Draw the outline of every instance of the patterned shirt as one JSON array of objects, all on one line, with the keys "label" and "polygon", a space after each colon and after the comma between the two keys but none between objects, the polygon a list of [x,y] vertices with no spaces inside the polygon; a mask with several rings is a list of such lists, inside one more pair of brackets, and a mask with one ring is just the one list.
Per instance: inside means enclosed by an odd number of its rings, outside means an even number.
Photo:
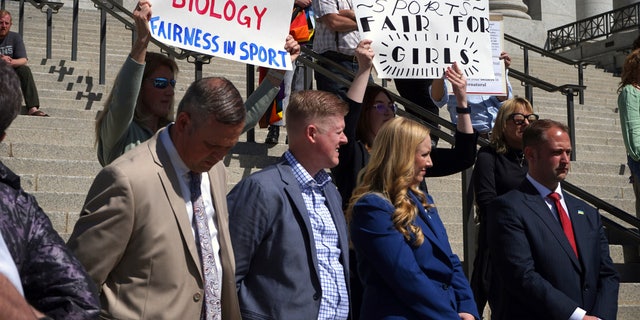
[{"label": "patterned shirt", "polygon": [[[329,51],[334,51],[349,55],[354,55],[355,49],[360,41],[360,35],[357,30],[346,32],[335,32],[331,30],[323,23],[317,20],[314,35],[313,48],[315,52],[322,53]],[[339,10],[353,10],[353,8],[351,0],[312,0],[313,11],[318,19],[328,14],[338,14]]]},{"label": "patterned shirt", "polygon": [[[487,133],[491,131],[495,123],[495,120],[499,109],[502,105],[502,103],[496,96],[484,95],[468,95],[467,98],[468,106],[471,110],[471,115],[472,125],[474,129],[481,133]],[[444,93],[442,100],[438,101],[433,100],[434,104],[440,108],[446,104],[453,124],[457,124],[457,114],[456,110],[457,106],[457,101],[454,95],[447,95],[446,92],[448,92],[447,82],[445,80],[444,85]],[[507,77],[508,96],[506,97],[509,99],[513,98],[512,87]],[[429,87],[429,92],[431,95],[431,87]]]},{"label": "patterned shirt", "polygon": [[347,319],[349,311],[349,303],[344,268],[340,261],[341,251],[339,245],[339,236],[333,219],[326,205],[326,200],[323,189],[329,185],[332,179],[323,169],[313,177],[308,173],[288,150],[284,155],[291,166],[294,175],[299,184],[312,227],[317,257],[322,295],[318,319]]}]

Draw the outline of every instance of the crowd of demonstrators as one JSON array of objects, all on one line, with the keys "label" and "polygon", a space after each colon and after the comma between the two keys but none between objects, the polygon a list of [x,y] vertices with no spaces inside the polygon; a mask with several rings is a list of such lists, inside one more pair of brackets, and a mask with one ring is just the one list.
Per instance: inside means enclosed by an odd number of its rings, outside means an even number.
[{"label": "crowd of demonstrators", "polygon": [[415,121],[400,117],[393,120],[381,128],[375,140],[370,161],[364,169],[361,182],[355,190],[347,214],[350,223],[351,239],[356,252],[359,272],[364,288],[360,319],[461,319],[468,320],[479,319],[471,290],[460,261],[451,249],[445,229],[436,209],[431,196],[418,188],[432,166],[429,130]]},{"label": "crowd of demonstrators", "polygon": [[[478,131],[481,137],[488,138],[490,132],[494,125],[497,113],[501,106],[502,102],[513,97],[512,88],[507,76],[507,96],[475,95],[468,95],[467,97],[473,128]],[[457,123],[457,116],[459,112],[457,108],[459,106],[457,102],[453,97],[448,95],[448,88],[444,79],[434,79],[429,89],[430,95],[436,106],[440,108],[446,105],[449,112],[452,123]],[[502,52],[499,59],[504,60],[506,69],[510,68],[511,58],[506,52]]]},{"label": "crowd of demonstrators", "polygon": [[[0,275],[0,319],[31,319],[47,317],[53,319],[89,319],[98,317],[99,307],[96,287],[80,263],[66,246],[63,240],[54,229],[49,218],[39,206],[35,198],[21,189],[20,178],[7,167],[0,162]],[[0,142],[6,137],[6,131],[19,112],[22,100],[19,88],[19,80],[9,63],[0,60]]]},{"label": "crowd of demonstrators", "polygon": [[40,110],[40,103],[37,88],[31,70],[27,65],[28,61],[26,49],[22,37],[18,33],[10,31],[12,24],[12,18],[10,13],[5,10],[0,10],[0,59],[10,65],[18,76],[20,83],[20,87],[23,95],[27,110],[27,114],[33,116],[48,116],[44,111]]},{"label": "crowd of demonstrators", "polygon": [[[313,10],[317,18],[313,44],[313,50],[325,58],[339,64],[342,67],[352,72],[357,72],[358,64],[355,58],[355,51],[361,39],[359,34],[352,2],[351,0],[313,0],[312,3]],[[350,87],[331,79],[320,72],[314,72],[317,89],[337,94],[344,96]],[[326,69],[333,74],[351,82],[351,77],[331,65],[322,61],[318,61],[318,65]]]},{"label": "crowd of demonstrators", "polygon": [[[163,127],[173,120],[174,90],[178,68],[174,61],[159,53],[146,52],[151,37],[149,22],[152,12],[150,0],[140,0],[133,11],[136,28],[136,36],[131,51],[119,73],[102,112],[96,122],[96,142],[98,159],[103,166],[108,164],[127,151],[152,137],[158,129]],[[278,92],[284,74],[284,70],[269,70],[266,79],[246,101],[247,119],[243,132],[253,128],[269,106]],[[292,37],[288,36],[284,48],[291,54],[292,62],[299,56],[300,47]]]},{"label": "crowd of demonstrators", "polygon": [[518,187],[525,177],[528,169],[527,162],[523,154],[522,136],[527,126],[538,119],[538,115],[533,113],[533,108],[529,101],[521,97],[515,97],[504,102],[497,115],[495,126],[493,127],[489,145],[481,147],[478,153],[472,176],[474,195],[477,208],[477,220],[479,227],[476,255],[473,266],[473,272],[471,276],[471,286],[473,290],[476,303],[480,314],[486,305],[488,290],[490,283],[490,273],[485,219],[488,214],[489,203],[499,196]]},{"label": "crowd of demonstrators", "polygon": [[621,79],[618,91],[618,109],[623,139],[627,153],[627,163],[631,173],[631,179],[636,200],[635,211],[636,209],[636,216],[640,218],[640,49],[635,49],[626,57],[621,75]]},{"label": "crowd of demonstrators", "polygon": [[204,78],[192,83],[178,106],[176,120],[133,150],[129,151],[101,170],[94,180],[68,244],[101,290],[102,312],[106,317],[120,319],[201,319],[240,319],[235,280],[235,262],[228,230],[226,193],[227,183],[224,165],[221,161],[238,140],[244,127],[246,111],[239,92],[231,82],[223,78]]},{"label": "crowd of demonstrators", "polygon": [[[212,76],[192,82],[173,116],[176,63],[165,55],[146,51],[150,40],[151,2],[140,0],[133,12],[137,36],[96,124],[96,144],[102,169],[95,178],[66,247],[32,197],[20,189],[19,178],[0,163],[0,192],[5,193],[7,214],[0,215],[0,280],[2,302],[15,301],[9,310],[31,319],[43,316],[68,319],[102,317],[148,319],[194,319],[291,318],[334,319],[421,318],[479,319],[488,298],[494,319],[574,319],[615,318],[618,284],[599,217],[593,208],[562,192],[559,183],[568,173],[570,146],[566,127],[554,121],[539,120],[527,99],[466,95],[467,80],[457,62],[446,68],[444,76],[453,88],[451,97],[443,79],[398,81],[404,96],[435,113],[446,103],[456,127],[454,148],[436,148],[428,129],[414,120],[396,116],[397,107],[388,90],[370,83],[374,53],[369,39],[360,41],[350,0],[296,0],[296,6],[312,6],[318,18],[313,49],[356,73],[348,88],[316,72],[317,90],[302,90],[291,94],[285,111],[289,148],[278,162],[244,179],[228,192],[223,160],[244,131],[254,127],[281,89],[284,71],[269,70],[259,88],[243,103],[239,92],[229,80]],[[479,245],[471,285],[452,247],[424,178],[451,175],[475,165],[473,180],[480,225]],[[629,75],[619,87],[628,110],[640,109],[629,105],[638,89],[636,76]],[[294,62],[300,51],[299,44],[289,35],[284,46]],[[476,138],[491,131],[491,145],[481,148],[476,162]],[[0,115],[0,124],[14,120],[17,111]],[[552,190],[560,194],[560,208],[546,195]],[[44,270],[51,277],[42,281],[31,273]],[[0,35],[9,29],[0,10]],[[511,58],[504,52],[500,58],[509,66]],[[638,57],[629,70],[638,70]],[[536,261],[555,261],[552,267]],[[25,205],[15,206],[17,196]]]},{"label": "crowd of demonstrators", "polygon": [[570,156],[572,149],[567,126],[552,120],[538,120],[529,125],[523,135],[524,154],[528,165],[528,173],[518,188],[498,197],[490,204],[486,218],[492,272],[489,299],[493,319],[616,319],[617,313],[619,278],[609,254],[609,246],[599,212],[585,202],[572,196],[564,191],[560,183],[566,178],[570,168]]}]

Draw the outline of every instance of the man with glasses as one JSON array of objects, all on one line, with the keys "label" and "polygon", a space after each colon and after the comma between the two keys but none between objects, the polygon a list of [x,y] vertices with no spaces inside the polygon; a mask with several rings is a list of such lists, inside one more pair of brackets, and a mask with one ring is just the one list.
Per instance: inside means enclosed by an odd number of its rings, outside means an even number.
[{"label": "man with glasses", "polygon": [[48,116],[45,112],[41,111],[38,93],[34,79],[31,71],[27,64],[28,60],[26,51],[22,37],[18,33],[10,31],[12,24],[12,18],[10,13],[5,10],[0,10],[0,59],[12,66],[20,81],[20,85],[27,108],[27,114],[33,116]]}]

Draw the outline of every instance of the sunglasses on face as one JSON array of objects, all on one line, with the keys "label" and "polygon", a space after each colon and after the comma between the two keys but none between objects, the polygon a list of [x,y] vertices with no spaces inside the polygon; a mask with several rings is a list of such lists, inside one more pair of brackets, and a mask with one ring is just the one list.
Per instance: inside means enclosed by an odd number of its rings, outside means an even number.
[{"label": "sunglasses on face", "polygon": [[161,77],[156,78],[148,79],[153,81],[153,85],[154,87],[159,89],[163,89],[171,85],[171,87],[175,87],[176,83],[176,80],[174,79],[169,80],[169,79]]},{"label": "sunglasses on face", "polygon": [[514,124],[519,125],[525,124],[524,123],[526,119],[529,123],[539,120],[539,115],[535,114],[530,114],[526,115],[521,113],[514,113],[509,116],[509,119],[513,120]]},{"label": "sunglasses on face", "polygon": [[396,104],[394,103],[392,103],[388,105],[386,105],[382,103],[379,103],[374,105],[373,104],[372,108],[375,108],[379,113],[384,114],[389,110],[391,110],[393,114],[396,114],[398,108]]}]

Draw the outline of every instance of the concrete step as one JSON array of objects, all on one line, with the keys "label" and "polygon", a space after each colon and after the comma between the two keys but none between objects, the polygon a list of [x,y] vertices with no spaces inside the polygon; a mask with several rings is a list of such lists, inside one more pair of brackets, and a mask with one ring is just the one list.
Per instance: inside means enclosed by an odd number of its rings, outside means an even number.
[{"label": "concrete step", "polygon": [[47,159],[30,159],[10,157],[11,158],[3,158],[2,162],[13,171],[21,175],[25,174],[42,175],[75,176],[95,176],[102,168],[97,160],[69,160]]},{"label": "concrete step", "polygon": [[92,146],[66,146],[62,145],[37,143],[37,139],[32,139],[32,142],[14,142],[10,143],[4,142],[0,143],[0,157],[14,157],[28,159],[34,159],[38,158],[43,159],[66,160],[76,160],[97,161],[96,149]]},{"label": "concrete step", "polygon": [[55,128],[39,128],[35,129],[31,128],[10,128],[7,131],[7,135],[6,142],[30,142],[35,140],[37,141],[46,137],[47,141],[52,141],[54,144],[66,146],[93,146],[95,139],[95,135],[92,131],[84,130],[75,130]]}]

